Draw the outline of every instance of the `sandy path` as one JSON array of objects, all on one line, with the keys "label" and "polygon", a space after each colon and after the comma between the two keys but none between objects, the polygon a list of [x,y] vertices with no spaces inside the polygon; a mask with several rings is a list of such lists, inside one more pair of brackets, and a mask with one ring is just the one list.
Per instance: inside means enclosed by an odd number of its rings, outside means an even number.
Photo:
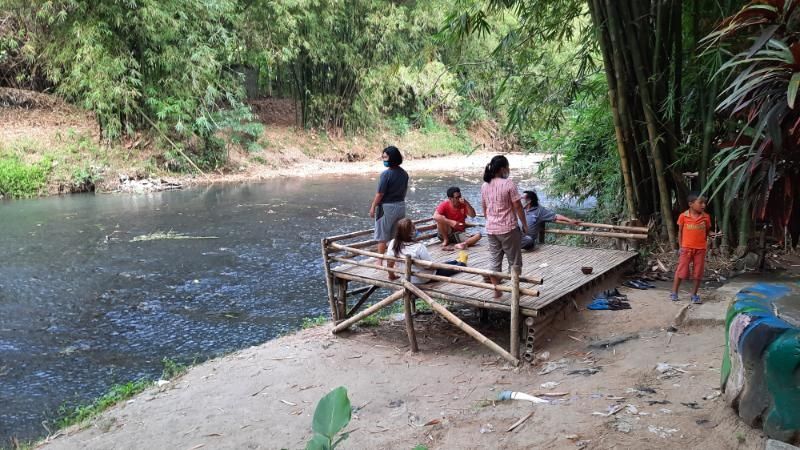
[{"label": "sandy path", "polygon": [[[724,339],[721,325],[682,329],[669,340],[666,329],[681,306],[667,301],[665,290],[629,292],[632,311],[582,311],[555,325],[548,348],[552,361],[567,358],[570,368],[588,367],[586,357],[602,370],[592,376],[568,375],[565,368],[540,376],[541,366],[513,369],[453,327],[430,315],[417,316],[420,354],[407,353],[403,322],[386,322],[378,328],[365,329],[340,337],[332,337],[328,325],[285,337],[195,367],[184,376],[160,389],[151,389],[131,401],[110,410],[79,431],[74,429],[50,442],[47,449],[91,448],[96,449],[161,448],[177,449],[218,448],[303,448],[310,437],[310,423],[317,400],[339,384],[348,387],[352,404],[360,408],[348,427],[353,433],[342,449],[412,448],[421,443],[432,449],[525,448],[699,448],[710,449],[762,447],[763,437],[739,421],[720,399],[703,400],[717,389]],[[490,403],[480,401],[495,398],[499,391],[509,389],[532,393],[544,391],[539,384],[552,381],[561,383],[552,390],[570,393],[549,405],[536,405],[534,416],[511,434],[504,430],[533,407],[521,402]],[[586,356],[588,340],[637,331],[641,337]],[[658,379],[654,368],[657,363],[692,364],[674,378]],[[635,406],[639,414],[624,410],[611,417],[592,415],[617,404]],[[481,327],[489,335],[507,336],[505,323]],[[627,391],[636,386],[654,389],[655,393]],[[694,410],[680,403],[697,403]],[[424,425],[435,418],[439,424]],[[607,396],[626,397],[619,401]]]}]

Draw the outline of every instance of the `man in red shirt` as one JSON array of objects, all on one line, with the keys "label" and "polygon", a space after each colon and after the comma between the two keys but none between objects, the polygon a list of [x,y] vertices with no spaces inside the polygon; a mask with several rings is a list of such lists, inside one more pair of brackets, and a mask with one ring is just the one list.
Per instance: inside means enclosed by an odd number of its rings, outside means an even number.
[{"label": "man in red shirt", "polygon": [[462,197],[459,187],[452,187],[447,190],[447,199],[438,205],[433,216],[437,224],[437,229],[439,238],[442,242],[442,248],[445,250],[452,250],[451,244],[455,244],[455,248],[460,249],[464,249],[475,244],[482,238],[479,233],[469,235],[466,231],[465,221],[467,217],[475,218],[476,212],[470,203]]}]

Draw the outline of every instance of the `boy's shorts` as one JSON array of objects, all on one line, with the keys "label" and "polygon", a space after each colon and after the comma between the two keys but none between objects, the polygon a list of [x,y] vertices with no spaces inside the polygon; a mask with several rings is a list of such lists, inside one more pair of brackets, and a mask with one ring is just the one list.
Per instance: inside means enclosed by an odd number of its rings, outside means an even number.
[{"label": "boy's shorts", "polygon": [[692,262],[693,267],[691,279],[699,280],[703,279],[706,249],[699,249],[681,248],[678,264],[675,277],[682,279],[688,279],[690,274],[689,266]]}]

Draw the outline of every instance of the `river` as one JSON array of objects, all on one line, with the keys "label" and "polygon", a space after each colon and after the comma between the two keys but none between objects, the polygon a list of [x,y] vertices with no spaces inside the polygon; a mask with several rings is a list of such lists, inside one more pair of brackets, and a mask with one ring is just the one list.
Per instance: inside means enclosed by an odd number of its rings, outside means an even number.
[{"label": "river", "polygon": [[[367,210],[376,185],[376,176],[331,176],[274,180],[260,184],[218,185],[151,194],[77,195],[30,200],[0,202],[0,254],[4,255],[0,272],[0,444],[14,436],[23,441],[48,434],[42,423],[51,427],[61,405],[74,406],[102,395],[113,385],[143,377],[156,378],[161,372],[164,357],[183,363],[200,361],[263,342],[299,327],[303,318],[328,313],[320,256],[320,240],[323,236],[370,227]],[[408,214],[416,218],[429,215],[448,187],[456,184],[473,204],[478,204],[479,177],[414,177],[408,200]],[[137,240],[155,232],[169,232],[199,239]],[[533,187],[532,183],[520,183],[520,188]]]}]

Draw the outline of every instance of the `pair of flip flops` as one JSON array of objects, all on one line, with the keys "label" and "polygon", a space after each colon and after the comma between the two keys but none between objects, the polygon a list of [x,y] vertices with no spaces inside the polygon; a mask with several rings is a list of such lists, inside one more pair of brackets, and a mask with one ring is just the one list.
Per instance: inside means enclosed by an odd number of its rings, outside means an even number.
[{"label": "pair of flip flops", "polygon": [[630,304],[626,302],[619,299],[613,298],[596,298],[586,307],[590,310],[614,310],[631,309]]},{"label": "pair of flip flops", "polygon": [[634,279],[632,280],[628,280],[623,283],[623,286],[641,290],[647,290],[657,287],[644,280],[638,279]]}]

